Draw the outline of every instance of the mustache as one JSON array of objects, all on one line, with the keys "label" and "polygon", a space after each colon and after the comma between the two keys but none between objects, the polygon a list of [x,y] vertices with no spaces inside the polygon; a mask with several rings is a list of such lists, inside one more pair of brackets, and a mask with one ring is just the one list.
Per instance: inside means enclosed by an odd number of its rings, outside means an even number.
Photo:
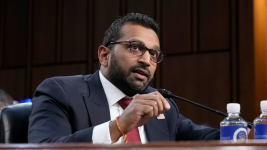
[{"label": "mustache", "polygon": [[149,79],[151,77],[151,73],[149,69],[148,68],[148,67],[143,66],[145,65],[139,64],[134,66],[133,66],[129,68],[129,73],[132,72],[134,72],[132,71],[138,69],[142,69],[146,71],[147,71]]}]

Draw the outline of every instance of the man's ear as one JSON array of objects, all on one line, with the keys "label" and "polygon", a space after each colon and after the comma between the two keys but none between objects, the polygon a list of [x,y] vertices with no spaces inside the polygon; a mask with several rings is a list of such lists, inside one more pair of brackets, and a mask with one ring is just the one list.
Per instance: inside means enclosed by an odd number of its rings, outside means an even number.
[{"label": "man's ear", "polygon": [[110,49],[102,45],[98,48],[98,54],[99,62],[100,62],[102,66],[107,67],[109,62],[110,54]]}]

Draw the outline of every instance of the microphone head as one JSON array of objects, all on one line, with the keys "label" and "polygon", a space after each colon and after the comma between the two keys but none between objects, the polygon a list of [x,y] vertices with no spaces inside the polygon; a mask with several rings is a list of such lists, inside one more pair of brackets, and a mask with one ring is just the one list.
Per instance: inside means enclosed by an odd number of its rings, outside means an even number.
[{"label": "microphone head", "polygon": [[170,91],[163,89],[158,89],[158,92],[161,93],[162,96],[166,98],[171,98],[172,97],[172,93]]}]

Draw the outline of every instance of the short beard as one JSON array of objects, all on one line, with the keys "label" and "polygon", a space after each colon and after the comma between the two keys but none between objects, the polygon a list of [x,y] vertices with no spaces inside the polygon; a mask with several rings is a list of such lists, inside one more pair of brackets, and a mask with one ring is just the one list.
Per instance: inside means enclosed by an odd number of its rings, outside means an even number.
[{"label": "short beard", "polygon": [[[151,75],[149,69],[142,64],[138,64],[129,68],[128,72],[126,71],[121,67],[116,59],[113,51],[111,51],[110,64],[108,70],[110,82],[113,84],[125,94],[131,97],[139,93],[140,93],[147,88],[151,80]],[[147,82],[145,82],[141,85],[136,85],[134,82],[135,79],[131,78],[130,77],[131,72],[136,69],[138,68],[143,68],[141,69],[148,71]]]}]

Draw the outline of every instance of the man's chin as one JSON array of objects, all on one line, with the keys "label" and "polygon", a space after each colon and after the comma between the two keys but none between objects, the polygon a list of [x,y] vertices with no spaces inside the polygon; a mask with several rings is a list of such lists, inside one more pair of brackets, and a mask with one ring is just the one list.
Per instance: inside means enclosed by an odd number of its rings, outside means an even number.
[{"label": "man's chin", "polygon": [[143,91],[147,86],[148,85],[147,82],[138,80],[133,83],[132,84],[133,87],[135,87],[135,89],[139,89],[139,91]]}]

